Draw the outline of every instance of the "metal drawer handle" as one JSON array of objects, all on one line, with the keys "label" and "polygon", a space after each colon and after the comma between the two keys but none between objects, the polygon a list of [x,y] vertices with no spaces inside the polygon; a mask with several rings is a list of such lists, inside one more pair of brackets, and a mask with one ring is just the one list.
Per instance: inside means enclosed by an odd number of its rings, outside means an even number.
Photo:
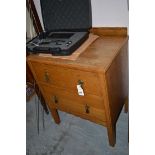
[{"label": "metal drawer handle", "polygon": [[58,102],[58,97],[54,95],[52,98],[53,102],[57,104]]},{"label": "metal drawer handle", "polygon": [[44,74],[44,78],[46,82],[49,82],[49,76],[48,72],[45,72]]},{"label": "metal drawer handle", "polygon": [[85,107],[85,111],[86,113],[90,113],[89,109],[91,108],[86,104]]},{"label": "metal drawer handle", "polygon": [[78,80],[78,85],[82,85],[80,86],[83,87],[84,83],[82,80]]}]

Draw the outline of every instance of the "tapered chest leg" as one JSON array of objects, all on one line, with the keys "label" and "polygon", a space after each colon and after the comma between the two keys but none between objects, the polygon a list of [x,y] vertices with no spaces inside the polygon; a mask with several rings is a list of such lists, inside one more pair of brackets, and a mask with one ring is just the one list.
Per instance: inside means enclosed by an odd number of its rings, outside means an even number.
[{"label": "tapered chest leg", "polygon": [[51,114],[56,124],[59,124],[60,123],[60,119],[57,109],[51,109]]},{"label": "tapered chest leg", "polygon": [[110,146],[114,147],[116,143],[116,125],[109,125],[107,128],[108,135],[109,143]]},{"label": "tapered chest leg", "polygon": [[125,99],[124,108],[124,112],[127,113],[128,111],[128,101],[129,103],[128,98]]}]

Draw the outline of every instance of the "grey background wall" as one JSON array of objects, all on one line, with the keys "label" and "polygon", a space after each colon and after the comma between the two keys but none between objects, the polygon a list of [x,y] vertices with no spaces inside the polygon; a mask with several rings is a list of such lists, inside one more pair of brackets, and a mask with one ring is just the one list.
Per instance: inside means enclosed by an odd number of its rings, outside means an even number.
[{"label": "grey background wall", "polygon": [[128,9],[128,5],[127,0],[91,0],[92,6],[92,14],[93,26],[96,27],[102,27],[100,26],[109,27],[128,27],[129,15]]},{"label": "grey background wall", "polygon": [[[92,15],[93,27],[128,27],[129,23],[129,19],[128,4],[128,0],[91,0],[92,6]],[[42,25],[43,25],[42,20],[42,18],[40,6],[40,0],[34,0],[35,5],[40,19]]]}]

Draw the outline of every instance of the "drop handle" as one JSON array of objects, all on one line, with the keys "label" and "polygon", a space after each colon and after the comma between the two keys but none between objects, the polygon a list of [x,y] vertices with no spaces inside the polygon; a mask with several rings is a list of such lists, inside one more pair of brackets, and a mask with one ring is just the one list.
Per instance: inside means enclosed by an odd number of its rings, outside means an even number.
[{"label": "drop handle", "polygon": [[89,111],[90,107],[87,105],[85,105],[85,111],[87,114],[90,113],[90,109]]},{"label": "drop handle", "polygon": [[57,104],[58,102],[58,97],[54,95],[52,98],[53,102]]},{"label": "drop handle", "polygon": [[83,88],[84,82],[82,80],[78,80],[78,85],[82,86],[80,87]]},{"label": "drop handle", "polygon": [[46,82],[49,82],[49,76],[48,72],[45,72],[44,74],[44,78]]}]

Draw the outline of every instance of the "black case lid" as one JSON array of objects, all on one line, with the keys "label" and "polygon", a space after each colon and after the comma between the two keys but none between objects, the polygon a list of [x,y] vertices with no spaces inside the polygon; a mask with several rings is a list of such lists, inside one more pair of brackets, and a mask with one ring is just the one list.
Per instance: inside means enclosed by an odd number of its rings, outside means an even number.
[{"label": "black case lid", "polygon": [[91,28],[92,26],[92,21],[91,4],[91,0],[40,0],[41,7],[43,20],[44,26],[45,31],[53,31],[72,30],[87,30]]}]

